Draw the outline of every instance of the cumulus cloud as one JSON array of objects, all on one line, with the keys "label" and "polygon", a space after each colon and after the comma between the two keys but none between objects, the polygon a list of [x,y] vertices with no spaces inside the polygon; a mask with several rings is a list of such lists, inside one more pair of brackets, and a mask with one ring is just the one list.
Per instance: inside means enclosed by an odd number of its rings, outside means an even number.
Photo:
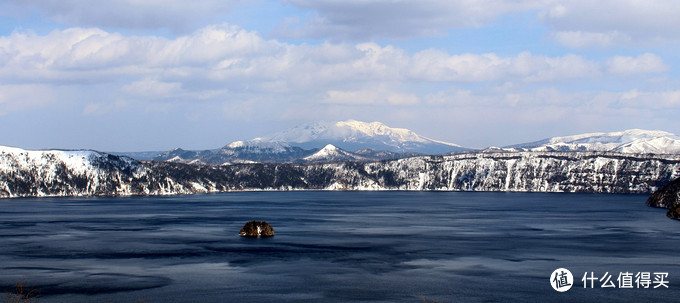
[{"label": "cumulus cloud", "polygon": [[667,71],[669,67],[659,56],[650,53],[646,53],[637,57],[621,56],[614,56],[607,61],[607,68],[610,73],[615,74],[628,75],[644,73],[654,73]]},{"label": "cumulus cloud", "polygon": [[229,11],[244,0],[209,0],[195,1],[173,0],[131,0],[109,1],[69,0],[11,0],[4,5],[7,10],[16,12],[36,9],[50,19],[70,25],[120,28],[131,29],[167,29],[177,32],[187,32],[199,25],[204,25]]},{"label": "cumulus cloud", "polygon": [[[615,56],[599,61],[589,60],[579,55],[547,56],[525,52],[509,56],[502,56],[494,53],[474,54],[452,54],[442,50],[428,49],[411,54],[397,47],[375,43],[300,45],[264,39],[257,33],[226,24],[206,26],[190,34],[171,39],[157,36],[127,36],[94,28],[71,28],[53,31],[44,35],[18,31],[0,38],[0,82],[21,85],[97,85],[117,88],[116,97],[140,100],[157,100],[170,98],[176,101],[189,103],[199,100],[223,100],[227,98],[243,101],[255,97],[276,99],[282,94],[295,95],[305,102],[321,102],[325,104],[354,104],[411,105],[423,102],[423,91],[419,87],[428,84],[474,85],[480,83],[519,90],[522,84],[550,83],[575,80],[642,75],[667,71],[667,64],[657,55],[649,53],[631,57]],[[101,112],[92,106],[88,112]]]},{"label": "cumulus cloud", "polygon": [[[264,42],[258,35],[233,26],[223,25],[206,27],[190,35],[170,39],[154,36],[131,36],[127,37],[117,33],[111,33],[95,28],[71,28],[63,30],[55,30],[46,35],[39,35],[29,32],[15,32],[8,36],[0,37],[0,50],[4,55],[4,65],[0,67],[0,76],[10,79],[22,79],[26,81],[89,81],[104,80],[121,75],[153,74],[165,70],[172,74],[182,75],[182,71],[173,68],[189,67],[209,69],[219,66],[226,59],[238,62],[253,56],[263,56],[263,51],[276,51],[276,42]],[[239,64],[229,68],[243,68]]]}]

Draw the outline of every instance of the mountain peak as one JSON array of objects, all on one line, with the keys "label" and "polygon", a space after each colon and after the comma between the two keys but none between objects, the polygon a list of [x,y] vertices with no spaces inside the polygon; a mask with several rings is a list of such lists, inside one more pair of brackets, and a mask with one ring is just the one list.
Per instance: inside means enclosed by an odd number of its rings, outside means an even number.
[{"label": "mountain peak", "polygon": [[392,128],[380,122],[364,122],[350,119],[345,121],[333,122],[315,122],[302,124],[269,136],[253,139],[262,141],[273,142],[279,141],[305,148],[316,148],[330,144],[346,150],[355,150],[367,148],[400,152],[417,152],[435,154],[465,149],[456,144],[435,140],[421,136],[410,130],[402,128]]},{"label": "mountain peak", "polygon": [[344,150],[332,144],[328,144],[316,152],[308,156],[303,158],[303,160],[313,162],[320,162],[324,161],[328,162],[339,161],[357,161],[366,160],[366,158]]},{"label": "mountain peak", "polygon": [[327,144],[327,145],[323,147],[320,151],[329,152],[336,152],[340,149],[339,148],[332,144]]}]

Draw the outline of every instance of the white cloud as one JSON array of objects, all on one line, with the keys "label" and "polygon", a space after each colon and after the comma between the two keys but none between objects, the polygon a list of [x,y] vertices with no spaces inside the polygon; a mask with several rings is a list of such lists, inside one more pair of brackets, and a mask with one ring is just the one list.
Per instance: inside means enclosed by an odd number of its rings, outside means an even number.
[{"label": "white cloud", "polygon": [[646,53],[637,57],[621,56],[617,56],[610,58],[607,62],[607,68],[610,73],[615,74],[628,75],[646,73],[652,73],[663,72],[669,69],[669,66],[658,56],[650,53]]},{"label": "white cloud", "polygon": [[542,81],[597,76],[604,73],[623,74],[660,72],[667,68],[662,59],[656,55],[649,53],[636,57],[612,57],[606,63],[591,61],[576,55],[552,57],[525,52],[514,56],[502,57],[494,53],[478,54],[450,54],[440,50],[428,49],[409,55],[403,49],[371,43],[353,44],[294,45],[264,39],[257,34],[229,25],[216,25],[201,29],[190,35],[169,39],[153,36],[126,36],[97,29],[72,28],[54,31],[43,36],[28,32],[15,32],[8,36],[0,37],[0,50],[4,63],[0,68],[0,78],[29,81],[103,81],[122,76],[140,76],[170,83],[190,81],[193,76],[223,84],[231,79],[240,82],[256,79],[269,86],[285,87],[323,83],[366,80],[395,81],[405,80],[471,82],[504,80],[520,78],[529,81]]},{"label": "white cloud", "polygon": [[[30,32],[15,32],[8,36],[0,37],[0,50],[4,55],[5,64],[0,67],[0,77],[18,78],[30,81],[42,80],[63,81],[95,81],[99,79],[106,80],[112,76],[154,73],[164,69],[188,67],[210,69],[217,67],[222,60],[247,61],[249,57],[257,56],[262,57],[277,51],[277,43],[273,41],[266,42],[258,35],[233,26],[219,25],[206,27],[188,36],[182,36],[172,40],[154,36],[132,36],[128,37],[94,28],[71,28],[63,30],[55,30],[43,36]],[[245,66],[232,66],[237,69]]]},{"label": "white cloud", "polygon": [[[243,102],[247,100],[279,100],[283,94],[298,105],[313,103],[355,105],[365,104],[408,105],[434,101],[425,95],[432,91],[426,85],[487,85],[493,87],[505,87],[502,93],[511,94],[527,86],[593,79],[616,79],[620,76],[632,77],[666,71],[669,67],[658,55],[648,53],[635,57],[614,56],[597,62],[578,55],[548,56],[525,52],[511,56],[502,56],[494,53],[474,54],[453,54],[440,50],[428,49],[411,54],[397,47],[375,43],[299,45],[264,39],[259,34],[224,24],[205,27],[191,34],[171,39],[155,36],[127,36],[94,28],[72,28],[53,31],[45,35],[18,31],[0,38],[0,81],[22,85],[90,87],[99,94],[143,102],[171,98],[176,102],[190,104],[198,100]],[[510,94],[507,102],[520,102]],[[4,98],[16,104],[16,96]],[[102,112],[91,106],[86,112]]]}]

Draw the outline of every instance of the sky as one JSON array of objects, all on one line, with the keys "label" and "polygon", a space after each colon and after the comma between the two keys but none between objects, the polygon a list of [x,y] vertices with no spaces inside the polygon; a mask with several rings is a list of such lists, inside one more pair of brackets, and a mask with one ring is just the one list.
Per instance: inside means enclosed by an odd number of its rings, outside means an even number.
[{"label": "sky", "polygon": [[305,122],[353,120],[380,121],[392,127],[407,128],[427,137],[475,148],[516,144],[554,136],[633,129],[665,130],[680,135],[680,51],[680,2],[672,0],[526,0],[375,0],[195,0],[124,0],[114,1],[66,0],[3,0],[0,5],[0,144],[31,149],[57,148],[111,151],[141,151],[218,148],[232,141],[264,136]]}]

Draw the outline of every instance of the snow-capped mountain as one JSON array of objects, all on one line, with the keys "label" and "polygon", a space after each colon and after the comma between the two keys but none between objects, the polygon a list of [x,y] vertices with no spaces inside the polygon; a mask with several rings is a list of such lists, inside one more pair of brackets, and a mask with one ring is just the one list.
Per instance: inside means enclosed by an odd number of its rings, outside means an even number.
[{"label": "snow-capped mountain", "polygon": [[368,158],[346,151],[335,146],[331,144],[329,144],[324,147],[316,152],[306,157],[302,158],[302,160],[310,162],[330,162],[353,161],[367,161]]},{"label": "snow-capped mountain", "polygon": [[509,146],[505,148],[506,150],[529,151],[606,151],[628,153],[672,154],[680,154],[680,137],[668,132],[662,131],[655,131],[635,129],[625,131],[605,133],[591,133],[576,135],[550,138],[534,142]]},{"label": "snow-capped mountain", "polygon": [[364,122],[353,120],[336,122],[317,122],[300,125],[274,134],[255,139],[268,142],[287,142],[292,145],[304,148],[317,148],[330,144],[349,151],[367,148],[375,150],[383,150],[397,152],[417,152],[427,154],[439,154],[453,151],[466,150],[459,145],[436,140],[421,136],[408,129],[389,127],[379,122]]}]

